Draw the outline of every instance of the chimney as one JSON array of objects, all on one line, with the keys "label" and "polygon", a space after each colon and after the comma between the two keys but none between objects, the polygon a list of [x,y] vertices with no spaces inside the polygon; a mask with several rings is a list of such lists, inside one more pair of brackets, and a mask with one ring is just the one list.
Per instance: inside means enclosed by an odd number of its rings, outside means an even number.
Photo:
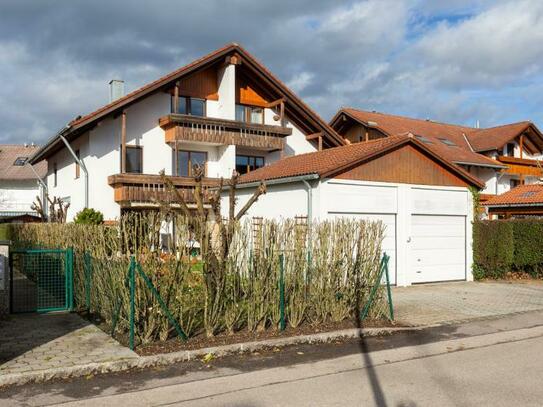
[{"label": "chimney", "polygon": [[110,102],[112,102],[124,96],[124,81],[122,80],[114,79],[109,82],[110,90]]},{"label": "chimney", "polygon": [[478,128],[476,129],[480,128],[480,124],[479,120],[476,120],[476,123],[475,128]]}]

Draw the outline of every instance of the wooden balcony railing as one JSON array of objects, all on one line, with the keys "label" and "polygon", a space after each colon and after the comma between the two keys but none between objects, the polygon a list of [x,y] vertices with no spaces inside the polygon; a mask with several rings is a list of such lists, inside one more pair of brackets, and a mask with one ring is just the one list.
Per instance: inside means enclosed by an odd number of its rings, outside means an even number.
[{"label": "wooden balcony railing", "polygon": [[[157,205],[161,203],[170,203],[174,205],[177,200],[176,194],[171,191],[167,190],[160,175],[126,173],[113,175],[108,177],[108,184],[114,188],[114,201],[124,206],[136,206],[140,205],[147,206],[150,204]],[[186,203],[195,203],[194,196],[194,189],[195,183],[193,178],[174,176],[170,178],[173,184],[183,197]],[[219,179],[209,178],[203,180],[204,193],[209,188],[217,187],[219,183]]]},{"label": "wooden balcony railing", "polygon": [[292,129],[286,127],[269,125],[248,123],[230,120],[179,114],[170,114],[159,119],[159,124],[165,131],[165,141],[168,143],[174,143],[178,141],[206,142],[220,144],[231,144],[259,149],[267,151],[282,150],[285,145],[284,137],[292,134]]},{"label": "wooden balcony railing", "polygon": [[519,158],[515,157],[503,156],[499,156],[497,160],[508,166],[506,173],[509,174],[523,175],[541,177],[543,176],[543,169],[542,164],[538,162],[538,160]]}]

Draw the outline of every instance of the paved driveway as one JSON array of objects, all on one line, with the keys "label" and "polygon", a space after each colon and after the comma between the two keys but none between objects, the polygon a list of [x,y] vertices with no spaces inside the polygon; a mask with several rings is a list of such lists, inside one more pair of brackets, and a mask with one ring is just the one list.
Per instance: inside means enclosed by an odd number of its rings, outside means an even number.
[{"label": "paved driveway", "polygon": [[462,282],[418,285],[393,289],[393,299],[396,321],[411,325],[427,325],[446,324],[473,319],[504,315],[528,311],[543,310],[543,282],[531,282],[523,283],[493,282]]},{"label": "paved driveway", "polygon": [[0,384],[3,375],[16,374],[23,374],[29,372],[44,372],[61,367],[66,368],[84,366],[89,364],[123,360],[138,357],[135,353],[124,347],[95,326],[80,318],[77,314],[61,313],[57,314],[24,314],[11,316],[9,320],[0,322]]}]

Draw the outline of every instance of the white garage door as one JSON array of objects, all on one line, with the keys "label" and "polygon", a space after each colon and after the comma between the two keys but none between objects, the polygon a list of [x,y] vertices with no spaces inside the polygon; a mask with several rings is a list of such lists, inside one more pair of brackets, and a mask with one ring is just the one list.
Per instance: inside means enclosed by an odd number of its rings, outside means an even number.
[{"label": "white garage door", "polygon": [[466,235],[465,216],[415,215],[411,216],[411,238],[409,255],[411,266],[411,279],[413,283],[418,283],[459,280],[466,280]]},{"label": "white garage door", "polygon": [[368,220],[373,221],[382,221],[386,227],[385,236],[382,246],[382,250],[390,256],[389,265],[389,275],[391,284],[396,284],[396,214],[372,214],[348,212],[328,212],[330,218],[339,217],[343,217]]}]

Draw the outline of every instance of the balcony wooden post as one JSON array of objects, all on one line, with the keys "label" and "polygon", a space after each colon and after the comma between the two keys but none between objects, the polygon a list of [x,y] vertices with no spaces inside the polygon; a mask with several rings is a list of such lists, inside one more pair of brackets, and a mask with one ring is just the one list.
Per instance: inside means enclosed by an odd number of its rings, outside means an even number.
[{"label": "balcony wooden post", "polygon": [[284,109],[285,105],[283,99],[280,104],[280,123],[283,128],[285,124],[284,121]]},{"label": "balcony wooden post", "polygon": [[[524,134],[521,134],[519,138],[520,155],[520,159],[524,158],[523,157],[524,139]],[[522,186],[525,182],[525,179],[523,174],[521,174],[520,177],[520,183]]]},{"label": "balcony wooden post", "polygon": [[180,84],[178,80],[175,85],[174,92],[173,111],[172,113],[178,113],[179,111],[179,90]]},{"label": "balcony wooden post", "polygon": [[127,112],[123,111],[121,117],[121,173],[126,173],[126,113]]}]

